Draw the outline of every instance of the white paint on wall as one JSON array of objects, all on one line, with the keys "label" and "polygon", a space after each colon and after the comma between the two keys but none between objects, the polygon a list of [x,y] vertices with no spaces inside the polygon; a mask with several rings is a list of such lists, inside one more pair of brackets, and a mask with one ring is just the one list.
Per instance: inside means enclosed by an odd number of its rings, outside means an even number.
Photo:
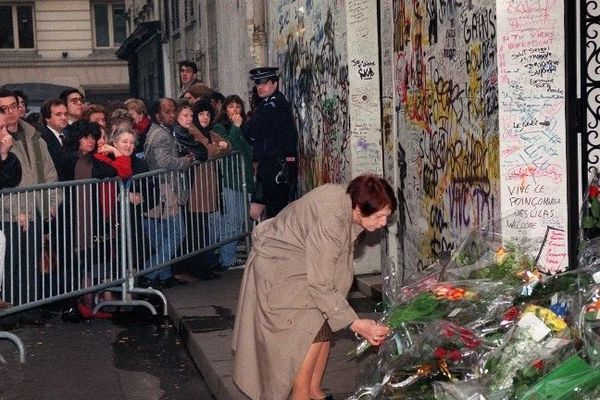
[{"label": "white paint on wall", "polygon": [[565,102],[564,15],[564,3],[555,1],[549,2],[505,0],[498,3],[498,71],[501,168],[501,189],[502,211],[511,215],[503,220],[503,234],[511,238],[527,235],[539,243],[543,242],[549,227],[559,229],[550,231],[539,261],[540,265],[546,272],[555,273],[567,267],[567,220],[566,187]]},{"label": "white paint on wall", "polygon": [[368,0],[347,0],[347,17],[346,21],[348,42],[347,46],[348,58],[349,100],[348,110],[350,117],[351,149],[351,172],[352,177],[368,172],[383,176],[381,129],[379,51],[377,25],[377,6],[375,2]]}]

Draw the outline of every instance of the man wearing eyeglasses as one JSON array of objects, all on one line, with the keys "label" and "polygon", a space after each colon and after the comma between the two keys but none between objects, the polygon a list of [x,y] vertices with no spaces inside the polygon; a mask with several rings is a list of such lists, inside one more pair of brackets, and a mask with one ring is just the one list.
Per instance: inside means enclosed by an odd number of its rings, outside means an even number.
[{"label": "man wearing eyeglasses", "polygon": [[[55,214],[59,200],[55,190],[22,193],[11,197],[9,201],[3,202],[2,219],[2,230],[7,237],[8,248],[6,265],[11,267],[6,269],[4,300],[14,305],[30,302],[39,296],[41,288],[36,285],[36,276],[39,284],[39,262],[41,254],[43,233],[41,221],[50,219]],[[21,183],[16,187],[27,187],[37,184],[56,182],[58,178],[56,170],[46,144],[34,127],[19,119],[18,98],[14,92],[7,90],[0,90],[0,108],[6,115],[7,128],[14,141],[12,151],[20,162],[22,171]],[[18,279],[28,279],[28,281],[22,281]]]},{"label": "man wearing eyeglasses", "polygon": [[73,88],[67,89],[60,94],[60,99],[64,101],[67,107],[68,124],[70,125],[81,118],[83,114],[84,110],[85,97],[83,95],[78,89]]}]

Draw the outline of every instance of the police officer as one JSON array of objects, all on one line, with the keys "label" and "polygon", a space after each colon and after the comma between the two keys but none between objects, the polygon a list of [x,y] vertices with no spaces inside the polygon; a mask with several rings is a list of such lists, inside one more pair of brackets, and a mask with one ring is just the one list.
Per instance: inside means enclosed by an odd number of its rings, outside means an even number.
[{"label": "police officer", "polygon": [[256,202],[259,206],[257,210],[265,209],[267,218],[273,217],[287,205],[293,198],[295,194],[297,169],[297,150],[298,134],[294,121],[290,104],[285,97],[278,89],[277,67],[263,67],[250,70],[250,77],[255,83],[258,95],[261,99],[253,116],[246,125],[244,133],[251,141],[253,152],[253,158],[256,168],[256,188],[252,198],[251,216],[256,219]]}]

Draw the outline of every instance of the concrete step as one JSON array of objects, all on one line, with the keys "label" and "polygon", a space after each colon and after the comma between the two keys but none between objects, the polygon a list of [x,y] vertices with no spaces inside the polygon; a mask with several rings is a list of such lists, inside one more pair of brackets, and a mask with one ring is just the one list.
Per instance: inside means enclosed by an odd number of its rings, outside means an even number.
[{"label": "concrete step", "polygon": [[373,301],[378,302],[382,301],[382,279],[383,279],[381,274],[366,274],[362,275],[356,275],[354,278],[354,283],[356,290],[363,294],[363,295],[372,299]]}]

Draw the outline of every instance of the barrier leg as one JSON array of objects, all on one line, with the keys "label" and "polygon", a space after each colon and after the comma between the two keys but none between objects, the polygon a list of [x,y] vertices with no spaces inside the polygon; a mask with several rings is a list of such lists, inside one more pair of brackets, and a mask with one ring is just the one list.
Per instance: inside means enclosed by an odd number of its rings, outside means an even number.
[{"label": "barrier leg", "polygon": [[[115,306],[119,307],[126,306],[138,306],[147,308],[153,316],[158,314],[154,306],[148,302],[143,300],[134,300],[129,298],[128,294],[132,293],[136,293],[135,288],[127,288],[127,282],[124,282],[121,287],[122,299],[120,300],[105,300],[97,303],[93,310],[94,315],[102,308],[108,306]],[[164,315],[167,315],[166,308],[167,303],[166,298],[160,291],[152,289],[137,289],[141,291],[146,290],[144,293],[157,295],[164,302]],[[120,291],[115,288],[109,288],[110,291]],[[95,299],[99,299],[99,294],[97,294]]]},{"label": "barrier leg", "polygon": [[[137,288],[133,287],[128,290],[130,294],[141,294],[154,295],[158,296],[161,300],[163,304],[163,316],[167,316],[168,315],[167,308],[167,300],[163,293],[158,290],[151,288]],[[153,315],[156,315],[156,311],[155,311]]]},{"label": "barrier leg", "polygon": [[19,352],[19,359],[20,363],[25,363],[25,348],[23,343],[16,335],[9,332],[1,331],[0,332],[0,339],[3,339],[8,340],[14,343],[17,348]]}]

